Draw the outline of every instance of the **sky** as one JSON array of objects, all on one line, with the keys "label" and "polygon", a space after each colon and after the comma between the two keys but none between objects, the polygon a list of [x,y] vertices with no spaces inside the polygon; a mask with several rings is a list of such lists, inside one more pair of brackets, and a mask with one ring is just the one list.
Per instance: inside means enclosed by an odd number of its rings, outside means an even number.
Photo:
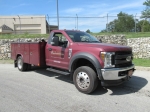
[{"label": "sky", "polygon": [[[145,0],[58,0],[58,4],[59,20],[59,28],[62,29],[77,29],[82,31],[86,31],[88,29],[93,32],[99,32],[104,29],[106,28],[106,24],[111,21],[115,19],[116,19],[117,14],[122,11],[123,12],[131,15],[138,16],[135,18],[137,18],[141,15],[141,11],[142,11],[146,8],[143,4],[144,1],[147,1]],[[53,25],[57,25],[57,0],[0,0],[0,16],[9,15],[7,16],[14,15],[45,15],[49,24]],[[94,17],[92,18],[82,18],[84,17]],[[48,15],[49,17],[49,22],[48,19]],[[108,19],[107,17],[108,14]]]}]

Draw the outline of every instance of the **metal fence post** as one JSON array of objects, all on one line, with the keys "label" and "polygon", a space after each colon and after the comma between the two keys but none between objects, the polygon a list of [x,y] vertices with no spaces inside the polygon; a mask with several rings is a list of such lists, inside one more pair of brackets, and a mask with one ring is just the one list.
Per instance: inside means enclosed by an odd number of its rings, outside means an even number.
[{"label": "metal fence post", "polygon": [[18,15],[20,23],[20,35],[21,33],[21,23],[20,16]]}]

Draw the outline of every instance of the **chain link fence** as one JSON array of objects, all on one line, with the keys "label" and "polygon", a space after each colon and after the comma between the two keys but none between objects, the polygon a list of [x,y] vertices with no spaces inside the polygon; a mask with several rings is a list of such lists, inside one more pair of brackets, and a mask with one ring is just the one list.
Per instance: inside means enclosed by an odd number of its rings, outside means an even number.
[{"label": "chain link fence", "polygon": [[59,18],[59,27],[58,25],[57,17],[55,16],[44,15],[42,16],[24,16],[20,15],[14,16],[0,16],[0,33],[7,33],[20,34],[24,33],[39,34],[49,33],[50,31],[51,30],[60,28],[58,29],[73,29],[78,30],[87,31],[88,29],[93,32],[136,32],[140,32],[144,30],[147,31],[149,31],[149,19],[147,18],[140,18],[140,15],[138,14],[127,15],[123,16],[114,15],[106,15],[97,17],[85,16],[77,15],[77,14],[74,16],[60,16]]}]

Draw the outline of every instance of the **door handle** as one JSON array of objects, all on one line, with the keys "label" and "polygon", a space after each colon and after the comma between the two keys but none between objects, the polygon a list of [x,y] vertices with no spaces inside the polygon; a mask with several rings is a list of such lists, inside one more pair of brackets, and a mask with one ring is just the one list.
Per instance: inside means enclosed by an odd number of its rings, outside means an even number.
[{"label": "door handle", "polygon": [[48,48],[49,51],[52,51],[52,48]]}]

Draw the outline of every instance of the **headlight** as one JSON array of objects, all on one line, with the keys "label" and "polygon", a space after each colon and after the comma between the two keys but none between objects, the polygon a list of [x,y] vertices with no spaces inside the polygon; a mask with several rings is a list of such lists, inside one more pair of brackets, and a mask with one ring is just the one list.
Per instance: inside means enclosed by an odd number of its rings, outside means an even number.
[{"label": "headlight", "polygon": [[116,55],[115,54],[114,52],[102,52],[101,51],[100,56],[104,63],[104,68],[109,68],[114,67],[116,66],[112,64],[112,55]]}]

